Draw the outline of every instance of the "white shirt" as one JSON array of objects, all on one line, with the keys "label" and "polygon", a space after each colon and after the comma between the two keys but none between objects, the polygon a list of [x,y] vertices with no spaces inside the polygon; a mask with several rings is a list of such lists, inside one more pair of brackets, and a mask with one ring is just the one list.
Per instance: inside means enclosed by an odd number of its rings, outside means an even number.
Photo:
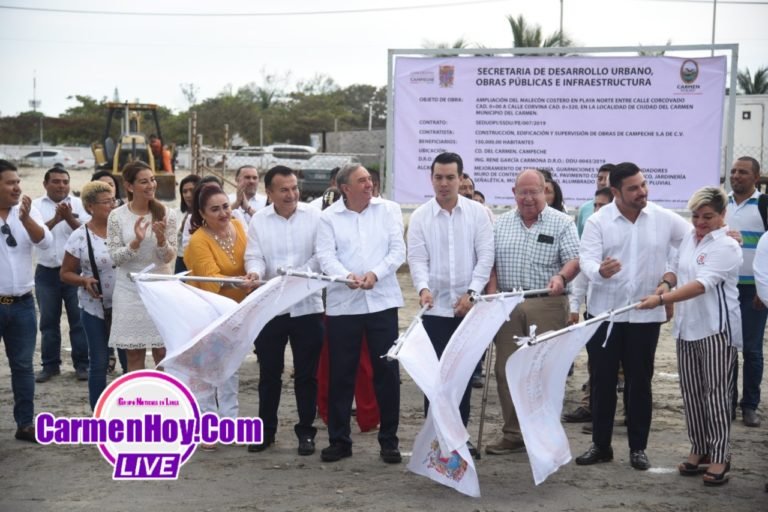
[{"label": "white shirt", "polygon": [[472,200],[459,196],[457,204],[450,213],[441,207],[434,198],[417,208],[411,215],[408,232],[408,261],[411,274],[417,293],[426,288],[433,294],[434,306],[424,314],[453,318],[453,305],[469,290],[480,293],[487,283],[494,263],[494,249],[493,228],[484,206]]},{"label": "white shirt", "polygon": [[323,195],[320,195],[320,196],[314,199],[308,203],[307,204],[317,209],[318,210],[322,211],[323,199]]},{"label": "white shirt", "polygon": [[695,280],[705,286],[705,293],[696,297],[676,304],[674,336],[689,341],[699,340],[720,333],[727,334],[732,346],[742,348],[741,318],[737,287],[740,266],[742,262],[742,252],[738,243],[726,234],[727,226],[707,234],[697,245],[694,228],[687,233],[680,246],[677,261],[674,267],[678,280],[678,287]]},{"label": "white shirt", "polygon": [[729,195],[729,202],[726,211],[726,224],[731,228],[740,232],[742,239],[743,262],[740,271],[739,284],[754,284],[754,276],[752,272],[755,250],[759,240],[765,230],[758,208],[759,191],[755,191],[751,196],[737,206],[732,191]]},{"label": "white shirt", "polygon": [[[634,223],[622,215],[615,203],[610,203],[588,218],[580,243],[580,268],[590,281],[591,289],[587,299],[587,311],[594,316],[634,303],[655,292],[657,287],[668,267],[670,247],[677,248],[685,235],[690,231],[691,225],[678,215],[649,201]],[[667,318],[663,307],[649,310],[632,310],[616,317],[616,321],[639,323],[664,322]],[[600,264],[607,256],[616,259],[621,263],[621,271],[608,278],[603,278],[599,273]]]},{"label": "white shirt", "polygon": [[5,234],[0,235],[0,268],[4,269],[0,273],[0,296],[21,296],[31,291],[34,286],[34,274],[32,258],[32,246],[36,247],[37,251],[47,249],[53,242],[53,237],[43,221],[42,216],[35,206],[31,206],[30,217],[44,229],[44,238],[36,244],[32,242],[25,228],[19,219],[19,205],[11,207],[6,221],[0,220],[0,226],[5,222],[9,227],[12,235],[17,243],[16,247],[7,246],[7,238]]},{"label": "white shirt", "polygon": [[[60,267],[62,263],[65,251],[64,247],[73,231],[66,220],[62,220],[50,230],[53,237],[53,243],[46,249],[37,248],[37,263],[46,267],[53,268]],[[80,199],[72,196],[68,196],[59,203],[55,202],[46,195],[33,200],[33,204],[39,211],[42,216],[44,222],[47,222],[55,216],[57,206],[61,203],[69,203],[72,207],[74,217],[82,224],[87,223],[91,217],[85,210]]]},{"label": "white shirt", "polygon": [[[177,255],[182,258],[189,243],[191,236],[190,232],[192,215],[189,211],[182,213],[180,209],[176,209],[176,218],[180,220],[181,228],[178,234],[177,243]],[[241,222],[243,222],[241,218]]]},{"label": "white shirt", "polygon": [[[88,233],[90,238],[95,262],[98,270],[102,293],[102,298],[93,298],[82,286],[78,287],[78,296],[81,308],[90,314],[99,318],[104,318],[103,308],[112,308],[112,298],[116,280],[116,270],[108,250],[106,240],[99,237],[90,229]],[[94,277],[93,271],[89,255],[85,223],[71,234],[65,246],[65,250],[80,262],[81,275],[87,277]]]},{"label": "white shirt", "polygon": [[[249,206],[256,212],[257,212],[266,206],[266,196],[256,193],[253,197],[248,200]],[[245,227],[249,226],[252,216],[248,214],[241,207],[232,210],[233,216],[242,222]],[[228,198],[231,206],[236,200],[236,194],[229,194]]]},{"label": "white shirt", "polygon": [[373,313],[404,305],[403,298],[395,273],[405,260],[405,249],[402,214],[398,204],[381,198],[372,198],[368,206],[360,213],[349,210],[343,200],[338,201],[322,212],[317,237],[316,252],[322,271],[328,275],[345,277],[351,273],[361,276],[370,270],[379,278],[372,290],[350,289],[344,284],[333,283],[327,287],[327,315],[332,316]]},{"label": "white shirt", "polygon": [[768,238],[764,234],[758,242],[754,257],[753,266],[754,275],[757,295],[764,304],[768,307]]},{"label": "white shirt", "polygon": [[588,296],[590,292],[589,284],[589,280],[583,272],[580,272],[570,284],[569,289],[569,297],[568,295],[570,309],[570,313],[579,313],[581,305]]},{"label": "white shirt", "polygon": [[[321,213],[305,203],[299,203],[295,212],[287,219],[279,215],[274,209],[274,205],[270,205],[256,213],[253,218],[257,220],[249,225],[245,261],[246,272],[257,272],[262,280],[267,280],[277,276],[278,267],[292,268],[299,271],[310,271],[319,272],[319,264],[314,256],[317,230]],[[322,291],[318,291],[307,298],[291,307],[287,312],[293,317],[323,312]]]}]

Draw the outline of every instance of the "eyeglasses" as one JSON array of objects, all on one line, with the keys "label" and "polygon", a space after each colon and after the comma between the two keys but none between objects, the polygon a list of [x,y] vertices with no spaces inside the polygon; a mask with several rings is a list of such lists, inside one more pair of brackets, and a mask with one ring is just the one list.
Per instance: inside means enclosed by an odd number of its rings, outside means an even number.
[{"label": "eyeglasses", "polygon": [[10,228],[8,224],[3,224],[0,228],[0,233],[7,236],[6,240],[6,244],[10,247],[16,247],[17,243],[16,239],[12,235]]},{"label": "eyeglasses", "polygon": [[114,205],[118,203],[117,199],[113,198],[109,199],[100,201],[95,201],[94,204],[107,205],[113,206]]},{"label": "eyeglasses", "polygon": [[515,195],[517,196],[526,197],[536,197],[544,193],[544,188],[540,188],[538,189],[520,190],[516,191]]}]

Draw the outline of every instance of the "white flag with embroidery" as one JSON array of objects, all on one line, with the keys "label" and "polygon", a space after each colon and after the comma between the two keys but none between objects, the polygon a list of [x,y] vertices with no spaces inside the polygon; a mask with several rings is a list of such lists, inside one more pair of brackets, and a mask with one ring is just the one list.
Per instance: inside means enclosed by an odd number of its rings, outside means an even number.
[{"label": "white flag with embroidery", "polygon": [[[212,319],[212,304],[217,304],[213,309],[225,307],[226,302],[213,300],[209,295],[228,300],[217,295],[187,286],[180,288],[167,286],[174,281],[152,282],[137,280],[140,296],[166,344],[166,357],[160,364],[193,380],[198,379],[216,385],[224,381],[238,369],[246,355],[253,350],[253,342],[266,324],[274,317],[310,295],[327,286],[329,282],[290,276],[281,276],[270,280],[249,295],[240,304],[233,302],[235,307]],[[199,300],[200,293],[210,302],[208,307]],[[166,289],[161,286],[145,286],[157,284],[164,285]]]},{"label": "white flag with embroidery", "polygon": [[508,358],[506,365],[506,372],[510,393],[513,400],[533,474],[535,484],[539,485],[549,476],[572,459],[567,436],[560,421],[562,410],[567,374],[572,363],[578,354],[601,324],[595,323],[590,325],[576,324],[568,331],[561,335],[541,343],[531,345],[524,345]]},{"label": "white flag with embroidery", "polygon": [[479,483],[473,460],[466,446],[469,435],[461,420],[459,404],[473,372],[483,353],[504,321],[522,299],[519,297],[476,303],[454,333],[439,361],[426,332],[420,322],[412,329],[404,341],[397,357],[430,401],[429,413],[422,429],[416,438],[408,469],[473,497],[480,497]]}]

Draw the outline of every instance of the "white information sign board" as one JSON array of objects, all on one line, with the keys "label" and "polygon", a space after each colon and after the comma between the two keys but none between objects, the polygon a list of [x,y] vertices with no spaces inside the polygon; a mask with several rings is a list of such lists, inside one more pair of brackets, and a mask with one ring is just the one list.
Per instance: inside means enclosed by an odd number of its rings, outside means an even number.
[{"label": "white information sign board", "polygon": [[396,57],[394,70],[394,199],[401,203],[422,203],[433,195],[430,179],[430,163],[443,150],[461,154],[467,172],[490,204],[511,204],[514,200],[511,189],[516,175],[525,168],[550,169],[562,188],[567,206],[574,207],[594,197],[597,169],[604,163],[635,162],[643,171],[649,186],[649,198],[670,208],[685,208],[691,193],[702,186],[719,184],[722,125],[726,70],[726,56],[702,58],[650,57],[452,57],[438,58]]}]

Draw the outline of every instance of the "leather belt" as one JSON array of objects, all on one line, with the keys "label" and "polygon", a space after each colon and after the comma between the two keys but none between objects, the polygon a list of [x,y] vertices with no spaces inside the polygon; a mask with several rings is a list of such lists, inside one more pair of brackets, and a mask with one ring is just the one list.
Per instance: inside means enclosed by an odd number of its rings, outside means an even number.
[{"label": "leather belt", "polygon": [[0,296],[0,305],[11,305],[15,303],[20,302],[24,300],[32,297],[32,292],[27,292],[26,294],[19,296]]}]

